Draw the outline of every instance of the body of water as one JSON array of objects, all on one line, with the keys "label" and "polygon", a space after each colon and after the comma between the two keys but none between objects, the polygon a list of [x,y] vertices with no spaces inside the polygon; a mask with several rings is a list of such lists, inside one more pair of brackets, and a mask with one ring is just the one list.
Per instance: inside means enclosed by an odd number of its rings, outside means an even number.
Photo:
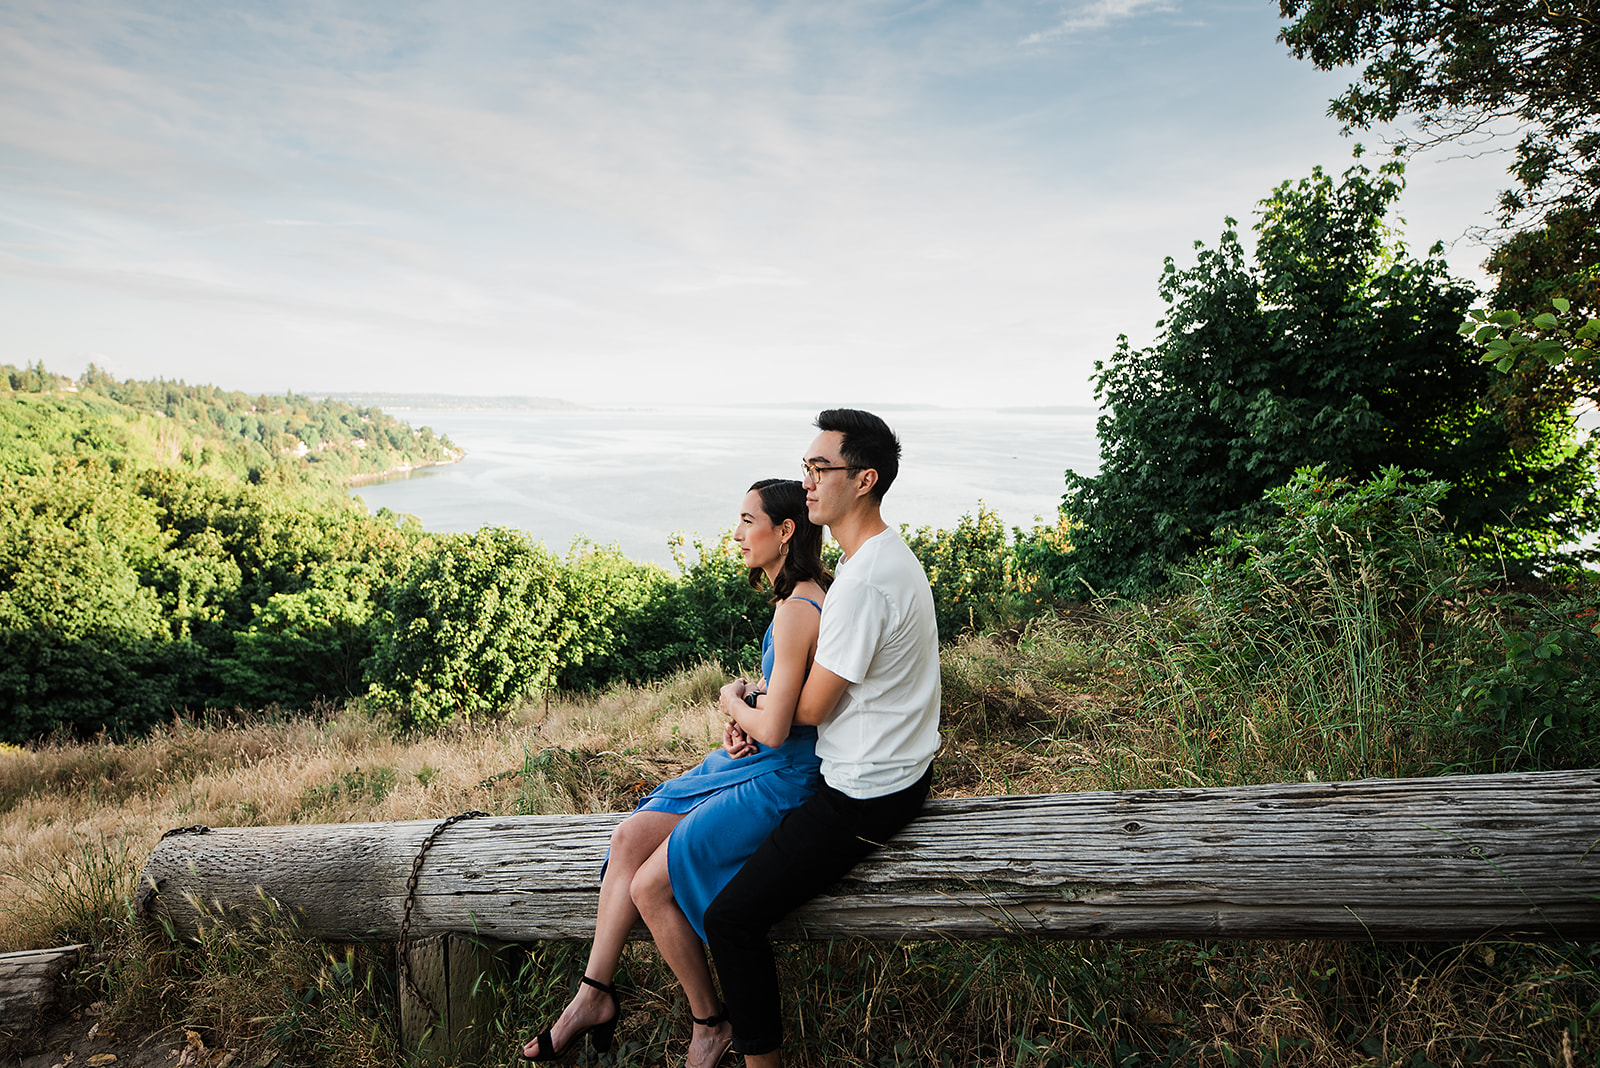
[{"label": "body of water", "polygon": [[[812,409],[748,406],[626,410],[480,411],[388,408],[413,426],[429,425],[467,451],[464,461],[352,490],[374,511],[381,507],[415,515],[429,531],[472,531],[488,523],[521,528],[562,554],[576,537],[618,546],[629,558],[670,563],[669,538],[676,531],[711,539],[733,526],[748,484],[766,477],[799,477],[800,457],[815,434]],[[1099,459],[1092,412],[919,409],[879,411],[901,437],[904,449],[900,476],[885,498],[884,517],[892,524],[949,527],[983,501],[1010,526],[1031,526],[1038,515],[1053,520],[1063,489],[1066,468],[1092,475]]]}]

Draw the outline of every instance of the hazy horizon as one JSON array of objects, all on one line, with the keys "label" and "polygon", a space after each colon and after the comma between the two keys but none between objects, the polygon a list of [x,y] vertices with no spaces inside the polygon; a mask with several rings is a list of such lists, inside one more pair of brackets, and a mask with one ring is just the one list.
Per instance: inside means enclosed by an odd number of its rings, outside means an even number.
[{"label": "hazy horizon", "polygon": [[[790,0],[755,6],[708,0],[613,0],[570,8],[487,2],[449,11],[404,0],[380,8],[109,0],[18,0],[0,9],[0,358],[76,372],[93,361],[119,377],[200,380],[247,392],[414,392],[557,397],[585,406],[831,397],[858,404],[1093,405],[1091,370],[1124,333],[1139,347],[1155,337],[1163,258],[1192,263],[1196,239],[1213,245],[1230,215],[1248,227],[1255,204],[1281,182],[1350,166],[1353,144],[1325,112],[1350,72],[1320,73],[1278,43],[1276,5],[1257,0],[1074,0],[1052,7],[1014,0],[978,5]],[[1490,227],[1506,161],[1491,143],[1415,159],[1397,213],[1413,250],[1444,241],[1454,272],[1482,282],[1475,228]],[[1364,135],[1370,165],[1385,156],[1382,129]]]}]

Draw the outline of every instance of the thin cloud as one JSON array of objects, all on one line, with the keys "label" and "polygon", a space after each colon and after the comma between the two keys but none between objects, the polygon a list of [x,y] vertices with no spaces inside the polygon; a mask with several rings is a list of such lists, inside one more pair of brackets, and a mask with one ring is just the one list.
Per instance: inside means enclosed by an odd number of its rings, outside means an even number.
[{"label": "thin cloud", "polygon": [[1123,20],[1154,12],[1175,12],[1178,6],[1170,0],[1095,0],[1070,11],[1062,22],[1051,28],[1031,34],[1022,40],[1022,45],[1035,45],[1083,31],[1101,29]]}]

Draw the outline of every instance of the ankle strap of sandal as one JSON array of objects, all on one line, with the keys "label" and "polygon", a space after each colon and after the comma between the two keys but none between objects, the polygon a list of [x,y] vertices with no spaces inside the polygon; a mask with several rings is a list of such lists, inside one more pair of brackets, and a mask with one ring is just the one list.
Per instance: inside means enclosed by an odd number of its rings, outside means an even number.
[{"label": "ankle strap of sandal", "polygon": [[582,983],[600,990],[608,994],[614,995],[616,991],[614,985],[603,983],[584,974],[581,979]]},{"label": "ankle strap of sandal", "polygon": [[707,1018],[700,1018],[691,1016],[691,1020],[696,1024],[708,1027],[714,1027],[722,1023],[727,1019],[726,1007],[724,1004],[719,1012]]}]

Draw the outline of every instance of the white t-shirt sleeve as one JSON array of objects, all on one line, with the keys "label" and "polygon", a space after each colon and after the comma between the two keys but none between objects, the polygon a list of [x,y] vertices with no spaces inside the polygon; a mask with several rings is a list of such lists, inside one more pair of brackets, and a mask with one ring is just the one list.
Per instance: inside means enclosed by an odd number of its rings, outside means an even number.
[{"label": "white t-shirt sleeve", "polygon": [[893,623],[887,598],[881,590],[864,584],[848,583],[829,593],[824,610],[830,618],[820,629],[815,663],[852,683],[860,683],[866,678],[874,657]]}]

